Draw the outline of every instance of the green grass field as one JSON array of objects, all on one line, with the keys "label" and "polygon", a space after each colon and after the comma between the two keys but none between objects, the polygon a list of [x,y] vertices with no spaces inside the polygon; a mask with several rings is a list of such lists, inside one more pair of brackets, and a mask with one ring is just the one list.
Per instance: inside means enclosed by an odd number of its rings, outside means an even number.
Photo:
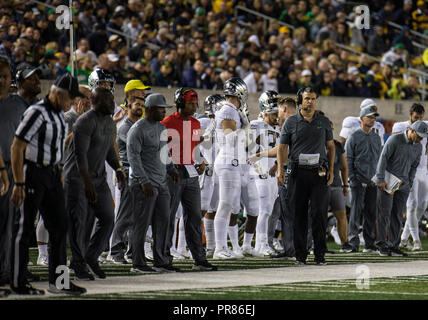
[{"label": "green grass field", "polygon": [[[355,279],[330,281],[319,281],[282,284],[202,289],[193,289],[135,292],[130,293],[85,295],[78,299],[99,299],[104,300],[108,299],[181,300],[304,300],[308,299],[346,300],[371,300],[408,299],[412,300],[419,299],[428,299],[428,269],[427,274],[422,276],[382,278],[370,279],[370,289],[357,289]],[[414,252],[409,252],[407,257],[382,257],[374,253],[353,253],[347,254],[339,253],[339,246],[332,241],[328,241],[328,249],[334,253],[326,254],[326,260],[329,265],[376,263],[401,262],[407,261],[428,260],[428,251]],[[294,262],[290,261],[266,258],[247,258],[243,260],[212,261],[221,270],[231,270],[265,268],[294,266]],[[131,265],[123,265],[103,264],[102,267],[108,277],[115,276],[136,276],[129,271]],[[193,260],[175,260],[173,264],[184,272],[192,272]],[[47,280],[47,267],[33,265],[29,267],[30,271],[41,276],[41,280]],[[37,251],[34,247],[30,252],[30,260],[35,264],[37,257]],[[423,247],[428,250],[428,238],[422,238]],[[314,264],[312,254],[308,258],[308,264]]]}]

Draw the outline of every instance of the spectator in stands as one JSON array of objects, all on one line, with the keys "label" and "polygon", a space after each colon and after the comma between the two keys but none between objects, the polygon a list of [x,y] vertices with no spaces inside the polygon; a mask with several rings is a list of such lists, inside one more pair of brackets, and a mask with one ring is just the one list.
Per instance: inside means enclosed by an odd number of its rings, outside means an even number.
[{"label": "spectator in stands", "polygon": [[245,58],[242,58],[240,65],[237,66],[236,69],[237,76],[242,79],[244,79],[247,75],[251,73],[250,66],[250,59],[247,57],[243,57]]},{"label": "spectator in stands", "polygon": [[403,90],[403,84],[402,79],[394,79],[392,83],[392,87],[387,92],[387,98],[395,100],[401,100],[404,98],[405,94],[405,93]]},{"label": "spectator in stands", "polygon": [[104,53],[109,41],[108,42],[109,39],[106,32],[106,25],[102,23],[97,23],[94,27],[94,32],[89,35],[88,37],[90,48],[94,53],[98,56],[103,53]]},{"label": "spectator in stands", "polygon": [[109,37],[108,41],[108,45],[111,50],[117,53],[118,51],[118,49],[121,43],[123,43],[123,39],[118,35],[117,34],[113,34]]},{"label": "spectator in stands", "polygon": [[164,27],[163,27],[159,29],[156,36],[151,42],[155,45],[161,48],[168,49],[174,48],[176,46],[175,45],[169,38],[169,32],[168,28]]},{"label": "spectator in stands", "polygon": [[338,23],[337,26],[337,37],[336,41],[341,44],[345,45],[349,45],[350,40],[349,35],[349,31],[347,26],[346,23]]},{"label": "spectator in stands", "polygon": [[97,64],[98,60],[96,55],[93,51],[89,49],[89,43],[87,39],[85,38],[83,38],[79,40],[76,52],[76,54],[82,56],[80,57],[84,57],[89,56],[94,64]]},{"label": "spectator in stands", "polygon": [[283,87],[280,87],[278,92],[283,93],[296,94],[299,88],[298,85],[298,76],[296,72],[295,71],[291,71],[287,73],[287,78],[285,79]]},{"label": "spectator in stands", "polygon": [[404,0],[403,6],[402,8],[398,8],[394,13],[393,17],[393,21],[398,24],[401,25],[408,26],[406,27],[412,28],[412,9],[413,5],[412,0]]},{"label": "spectator in stands", "polygon": [[138,37],[143,29],[143,27],[140,23],[140,18],[138,14],[139,13],[131,13],[129,22],[124,27],[124,32],[133,38],[138,38]]},{"label": "spectator in stands", "polygon": [[278,78],[277,80],[278,74],[278,69],[271,67],[266,74],[262,75],[260,82],[262,84],[262,88],[263,92],[270,90],[272,90],[278,92]]},{"label": "spectator in stands", "polygon": [[375,28],[375,34],[371,35],[368,41],[367,52],[371,55],[378,57],[383,55],[387,50],[388,49],[388,45],[384,33],[384,27],[381,25],[377,25]]},{"label": "spectator in stands", "polygon": [[380,65],[378,62],[374,62],[370,64],[370,69],[366,74],[364,81],[366,82],[367,86],[370,90],[370,97],[375,98],[379,98],[382,87],[380,83],[380,79],[379,78],[381,77],[380,72]]},{"label": "spectator in stands", "polygon": [[13,36],[8,34],[2,39],[2,43],[0,45],[0,55],[6,56],[10,60],[10,64],[12,72],[14,75],[16,73],[16,69],[15,60],[13,56],[13,45],[16,40],[17,39]]},{"label": "spectator in stands", "polygon": [[[112,17],[108,24],[107,23],[107,28],[115,30],[121,32],[124,21],[124,16],[122,13],[118,12],[116,12]],[[107,36],[109,37],[113,34],[112,32],[107,30]]]},{"label": "spectator in stands", "polygon": [[367,74],[367,73],[370,69],[370,59],[368,55],[367,54],[363,54],[360,56],[358,68],[360,74]]},{"label": "spectator in stands", "polygon": [[43,79],[47,79],[52,80],[57,78],[57,74],[56,64],[58,60],[58,57],[52,52],[54,51],[47,51],[42,59],[41,58],[40,64],[37,68],[41,70],[41,74],[40,78]]},{"label": "spectator in stands", "polygon": [[253,93],[260,92],[262,89],[262,85],[260,81],[263,74],[263,69],[260,65],[259,67],[254,68],[252,72],[245,78],[243,79],[247,86],[248,91],[249,93]]},{"label": "spectator in stands", "polygon": [[96,19],[94,15],[94,9],[92,5],[88,3],[83,5],[82,5],[80,14],[79,15],[79,21],[83,28],[82,28],[84,33],[86,34],[90,34],[92,32],[94,24],[96,23]]},{"label": "spectator in stands", "polygon": [[418,90],[419,86],[419,82],[417,78],[412,76],[408,78],[407,83],[403,88],[404,94],[404,95],[403,99],[410,100],[415,100],[419,101],[421,100],[421,96]]},{"label": "spectator in stands", "polygon": [[146,85],[151,86],[154,82],[153,75],[150,66],[149,62],[144,58],[142,58],[138,60],[131,72],[133,74],[133,78],[136,79],[140,80]]},{"label": "spectator in stands", "polygon": [[160,68],[160,69],[155,75],[154,85],[157,86],[166,87],[170,87],[172,83],[172,80],[170,76],[173,71],[171,64],[167,61],[165,61]]},{"label": "spectator in stands", "polygon": [[427,34],[428,32],[428,13],[426,4],[424,0],[418,0],[417,3],[417,8],[416,10],[412,12],[412,18],[413,30],[422,33]]},{"label": "spectator in stands", "polygon": [[202,77],[204,73],[204,69],[205,67],[203,61],[198,59],[199,60],[196,60],[192,67],[189,68],[183,73],[182,86],[186,87],[195,88],[204,88],[204,80]]},{"label": "spectator in stands", "polygon": [[334,92],[334,80],[331,73],[327,71],[328,72],[325,72],[321,73],[322,77],[321,81],[317,87],[316,87],[318,95],[323,96],[332,96]]},{"label": "spectator in stands", "polygon": [[392,45],[395,46],[401,43],[411,56],[412,55],[415,53],[414,45],[413,47],[412,41],[410,38],[409,28],[406,26],[404,26],[401,31],[399,35],[396,36],[393,40]]},{"label": "spectator in stands", "polygon": [[302,71],[300,80],[299,85],[299,89],[302,88],[312,86],[312,78],[313,74],[312,73],[309,69],[306,69]]},{"label": "spectator in stands", "polygon": [[68,72],[67,68],[69,61],[68,57],[65,53],[61,52],[59,52],[54,55],[57,59],[54,69],[54,73],[56,77],[61,76],[66,73]]},{"label": "spectator in stands", "polygon": [[337,18],[334,16],[328,17],[327,24],[320,28],[316,36],[316,41],[323,41],[327,39],[332,39],[334,42],[337,38],[337,27],[336,29]]},{"label": "spectator in stands", "polygon": [[381,61],[381,66],[388,65],[393,66],[400,59],[404,67],[407,65],[407,61],[406,54],[404,50],[404,46],[402,43],[398,43],[383,55]]}]

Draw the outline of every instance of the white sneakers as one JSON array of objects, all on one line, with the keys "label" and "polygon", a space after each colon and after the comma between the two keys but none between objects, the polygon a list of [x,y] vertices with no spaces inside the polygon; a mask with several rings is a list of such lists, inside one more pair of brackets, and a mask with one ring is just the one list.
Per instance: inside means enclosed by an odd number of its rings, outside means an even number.
[{"label": "white sneakers", "polygon": [[336,226],[334,225],[331,230],[330,233],[334,240],[336,244],[341,245],[341,241],[337,230]]},{"label": "white sneakers", "polygon": [[275,250],[272,248],[266,243],[264,244],[262,244],[258,250],[257,250],[260,255],[258,256],[262,257],[266,257],[273,256],[277,254]]},{"label": "white sneakers", "polygon": [[43,255],[39,254],[38,257],[37,261],[37,265],[39,265],[48,266],[49,264],[48,259],[48,255]]},{"label": "white sneakers", "polygon": [[414,241],[413,248],[412,247],[411,251],[420,251],[422,250],[422,246],[421,241]]},{"label": "white sneakers", "polygon": [[273,238],[272,243],[274,249],[279,252],[282,252],[284,249],[279,239],[280,238]]},{"label": "white sneakers", "polygon": [[233,250],[233,254],[234,254],[236,259],[244,259],[245,257],[243,253],[243,250],[240,248],[235,248],[237,249]]},{"label": "white sneakers", "polygon": [[399,248],[406,249],[412,251],[421,251],[422,249],[422,245],[420,240],[417,240],[413,242],[413,247],[411,244],[409,240],[410,239],[401,239],[401,241],[399,245]]},{"label": "white sneakers", "polygon": [[183,250],[177,250],[178,254],[180,254],[182,256],[186,259],[192,259],[192,255],[190,251],[190,250],[185,249]]},{"label": "white sneakers", "polygon": [[249,246],[243,246],[242,249],[244,255],[246,256],[250,256],[257,257],[258,255],[258,253],[253,247]]},{"label": "white sneakers", "polygon": [[234,254],[231,250],[226,247],[223,247],[218,249],[216,248],[213,255],[213,259],[219,259],[223,260],[228,259],[236,259],[236,258]]}]

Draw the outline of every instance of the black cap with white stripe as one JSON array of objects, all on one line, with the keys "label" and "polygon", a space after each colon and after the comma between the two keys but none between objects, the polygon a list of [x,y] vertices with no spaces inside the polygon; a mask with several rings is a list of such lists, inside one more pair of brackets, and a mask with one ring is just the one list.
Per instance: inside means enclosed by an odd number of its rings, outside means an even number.
[{"label": "black cap with white stripe", "polygon": [[56,79],[54,85],[59,88],[66,90],[69,92],[71,98],[73,99],[77,97],[84,97],[84,95],[83,94],[79,92],[79,87],[77,78],[73,77],[70,73],[65,73],[65,74],[61,76]]}]

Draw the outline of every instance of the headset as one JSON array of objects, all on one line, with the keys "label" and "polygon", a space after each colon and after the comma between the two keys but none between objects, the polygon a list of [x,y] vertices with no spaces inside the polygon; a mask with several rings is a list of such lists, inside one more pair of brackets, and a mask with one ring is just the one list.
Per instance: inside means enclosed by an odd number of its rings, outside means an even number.
[{"label": "headset", "polygon": [[177,108],[184,108],[185,106],[185,102],[183,99],[183,95],[190,91],[194,91],[192,88],[184,87],[177,89],[174,94],[174,100]]},{"label": "headset", "polygon": [[300,109],[307,110],[307,108],[301,108],[301,107],[303,100],[303,94],[305,91],[312,92],[316,93],[317,98],[318,96],[318,95],[314,89],[310,86],[306,86],[308,87],[304,87],[298,90],[297,95],[297,102],[296,100],[297,105]]}]

